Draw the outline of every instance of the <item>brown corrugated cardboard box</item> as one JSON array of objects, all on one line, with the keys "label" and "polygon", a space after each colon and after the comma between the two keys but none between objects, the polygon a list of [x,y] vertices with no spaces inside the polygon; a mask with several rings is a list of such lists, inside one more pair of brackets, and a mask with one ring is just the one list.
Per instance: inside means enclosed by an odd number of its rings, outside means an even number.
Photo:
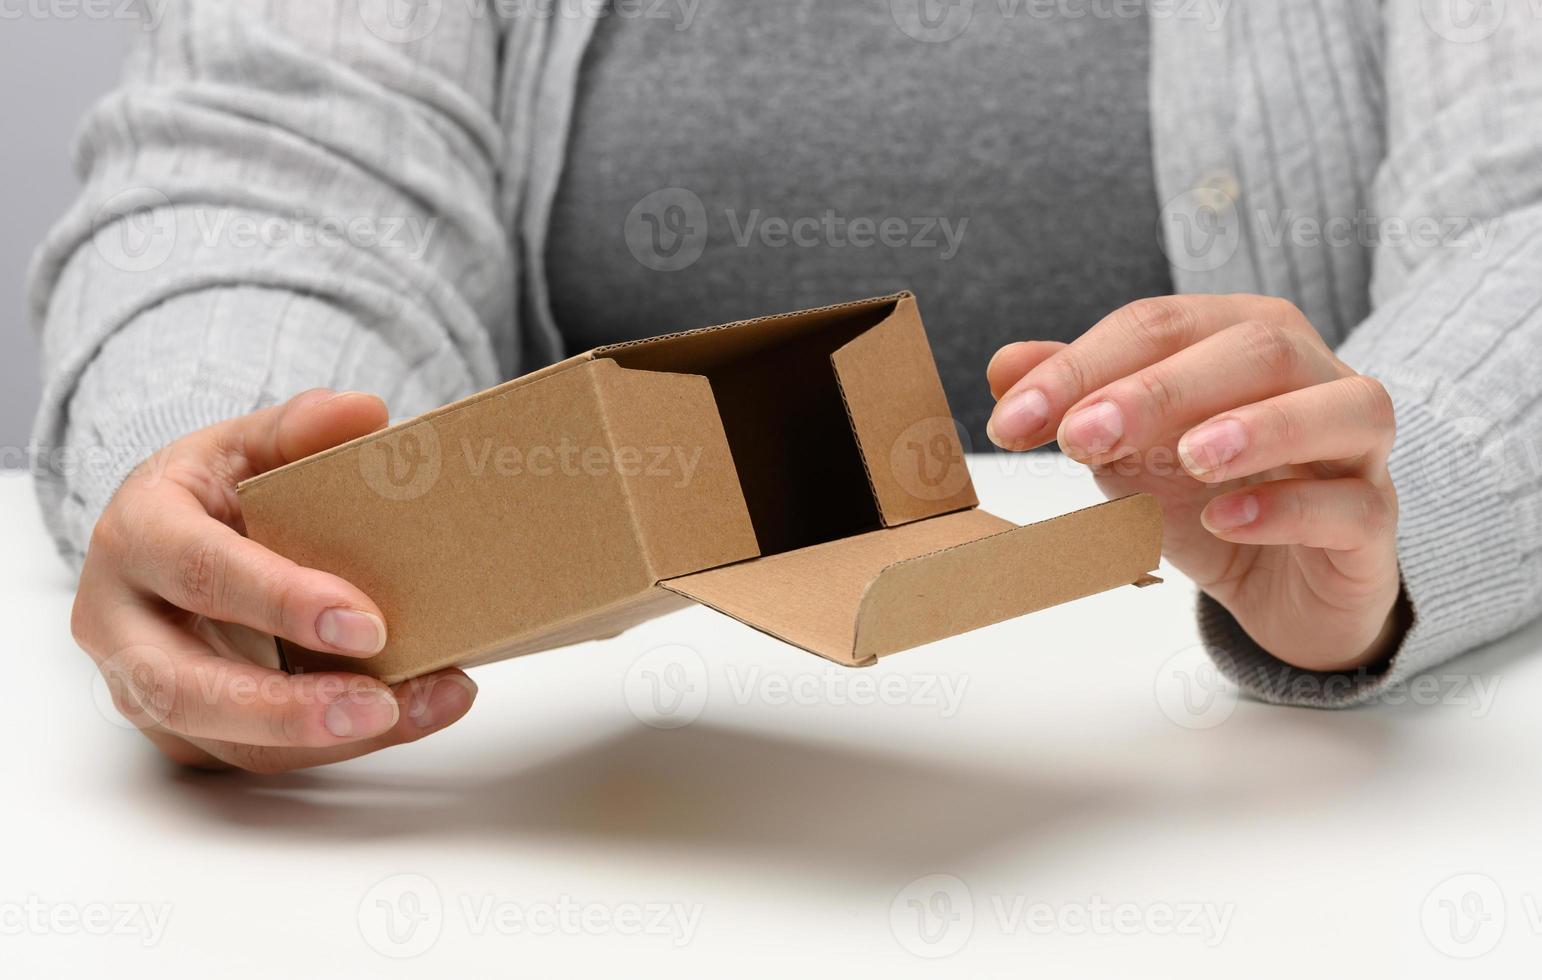
[{"label": "brown corrugated cardboard box", "polygon": [[1022,528],[980,510],[913,295],[903,294],[714,327],[596,349],[396,426],[243,482],[238,493],[250,537],[301,564],[338,574],[370,594],[386,615],[390,638],[381,654],[364,661],[283,646],[290,670],[360,670],[393,682],[453,665],[465,667],[611,635],[694,600],[835,662],[859,667],[891,653],[1125,584],[1145,584],[1159,563],[1161,518],[1151,497],[1130,497]]}]

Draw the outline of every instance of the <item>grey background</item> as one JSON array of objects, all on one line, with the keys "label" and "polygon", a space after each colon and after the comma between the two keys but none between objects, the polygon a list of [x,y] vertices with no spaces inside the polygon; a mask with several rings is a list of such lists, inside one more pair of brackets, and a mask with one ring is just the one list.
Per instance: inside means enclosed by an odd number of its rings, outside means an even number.
[{"label": "grey background", "polygon": [[42,16],[25,15],[0,19],[0,215],[4,218],[0,240],[0,428],[0,446],[6,466],[20,466],[40,392],[36,336],[30,320],[26,287],[27,268],[34,248],[76,195],[78,184],[69,159],[73,136],[85,112],[116,82],[128,33],[140,28],[136,22],[89,15],[60,4],[58,13]]}]

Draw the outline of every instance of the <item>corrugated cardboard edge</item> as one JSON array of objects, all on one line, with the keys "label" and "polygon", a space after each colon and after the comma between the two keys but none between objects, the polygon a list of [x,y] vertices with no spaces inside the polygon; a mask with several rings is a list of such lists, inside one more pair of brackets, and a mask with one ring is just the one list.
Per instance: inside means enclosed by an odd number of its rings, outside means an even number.
[{"label": "corrugated cardboard edge", "polygon": [[718,332],[789,319],[814,319],[840,312],[876,308],[886,304],[895,304],[903,300],[914,299],[914,294],[907,290],[888,295],[844,302],[806,310],[792,311],[744,319],[723,324],[685,330],[598,347],[583,356],[594,357],[607,356],[637,347],[657,344],[688,336]]},{"label": "corrugated cardboard edge", "polygon": [[1136,494],[900,562],[884,568],[866,590],[854,627],[853,661],[869,665],[884,656],[1125,585],[1146,585],[1160,562],[1162,533],[1161,509],[1151,495]]}]

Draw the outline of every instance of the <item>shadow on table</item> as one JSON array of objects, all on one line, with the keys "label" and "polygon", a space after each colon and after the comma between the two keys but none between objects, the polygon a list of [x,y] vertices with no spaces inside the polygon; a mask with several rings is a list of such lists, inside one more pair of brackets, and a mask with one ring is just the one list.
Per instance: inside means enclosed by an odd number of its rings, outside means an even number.
[{"label": "shadow on table", "polygon": [[214,819],[277,839],[353,843],[452,841],[496,853],[502,848],[547,844],[612,848],[620,861],[637,854],[672,854],[739,867],[795,873],[815,882],[967,868],[999,849],[1067,860],[1079,849],[1174,822],[1225,831],[1268,823],[1284,810],[1301,813],[1334,807],[1385,778],[1406,781],[1410,765],[1426,765],[1431,735],[1414,727],[1483,725],[1489,706],[1513,712],[1505,682],[1508,672],[1542,648],[1542,623],[1441,668],[1440,678],[1482,678],[1497,700],[1477,711],[1469,688],[1435,704],[1395,699],[1353,711],[1324,711],[1244,702],[1217,728],[1193,732],[1149,714],[1085,717],[1083,732],[1067,732],[1027,716],[974,751],[954,740],[914,754],[902,746],[853,745],[701,722],[667,732],[635,725],[581,741],[561,742],[541,758],[504,764],[493,749],[468,754],[465,766],[439,775],[388,775],[346,766],[273,777],[173,775],[169,787]]},{"label": "shadow on table", "polygon": [[1065,857],[1068,840],[1089,847],[1087,833],[1130,834],[1168,820],[1217,822],[1332,799],[1369,777],[1389,748],[1385,720],[1370,712],[1347,715],[1268,708],[1233,720],[1222,738],[1162,726],[1127,746],[1103,736],[1112,754],[1131,757],[1085,772],[1054,758],[1054,750],[1023,743],[1010,768],[985,768],[869,748],[855,748],[698,723],[678,730],[629,729],[578,746],[491,781],[468,784],[466,772],[441,777],[383,777],[337,769],[268,777],[178,775],[174,785],[220,820],[288,840],[359,842],[443,840],[483,848],[573,843],[652,855],[673,851],[689,858],[796,873],[816,880],[912,877],[921,869],[966,869],[999,847]]}]

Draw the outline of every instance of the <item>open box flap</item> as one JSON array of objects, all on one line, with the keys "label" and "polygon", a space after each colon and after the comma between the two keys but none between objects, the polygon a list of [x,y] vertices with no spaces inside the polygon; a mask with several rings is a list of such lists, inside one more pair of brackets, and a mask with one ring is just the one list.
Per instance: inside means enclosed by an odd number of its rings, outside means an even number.
[{"label": "open box flap", "polygon": [[662,586],[827,659],[853,666],[870,664],[879,657],[1126,584],[1140,583],[1160,563],[1161,513],[1151,496],[1137,495],[1020,528],[979,509],[962,511],[661,582]]},{"label": "open box flap", "polygon": [[883,525],[891,527],[978,505],[958,431],[937,372],[914,296],[901,296],[888,317],[832,353],[831,362]]}]

